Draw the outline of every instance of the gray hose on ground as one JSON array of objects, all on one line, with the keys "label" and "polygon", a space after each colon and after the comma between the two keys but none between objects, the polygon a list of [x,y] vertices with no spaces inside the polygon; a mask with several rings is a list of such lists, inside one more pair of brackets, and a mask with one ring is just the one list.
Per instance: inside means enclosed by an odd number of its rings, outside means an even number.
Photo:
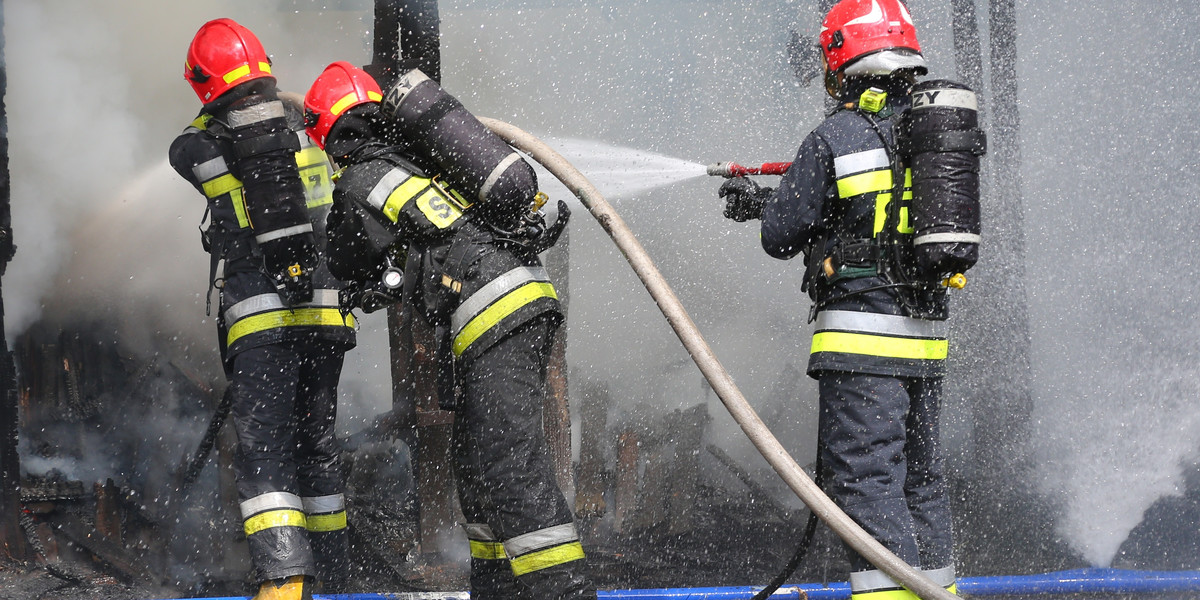
[{"label": "gray hose on ground", "polygon": [[577,196],[618,246],[659,307],[675,332],[728,411],[762,455],[801,500],[846,543],[871,563],[924,600],[958,600],[956,596],[927,578],[876,541],[827,497],[780,444],[754,411],[710,348],[676,296],[632,232],[595,187],[561,155],[535,137],[510,124],[488,118],[479,118],[487,127],[541,164]]}]

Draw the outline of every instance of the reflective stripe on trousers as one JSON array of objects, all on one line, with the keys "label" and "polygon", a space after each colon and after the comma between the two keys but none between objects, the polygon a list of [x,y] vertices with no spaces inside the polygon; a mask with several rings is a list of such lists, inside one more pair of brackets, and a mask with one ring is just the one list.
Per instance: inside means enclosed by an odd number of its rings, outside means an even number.
[{"label": "reflective stripe on trousers", "polygon": [[946,337],[947,326],[945,321],[922,320],[909,317],[852,311],[828,310],[818,313],[810,353],[827,352],[864,355],[915,360],[944,360],[948,353],[948,343]]},{"label": "reflective stripe on trousers", "polygon": [[335,494],[326,496],[301,498],[306,518],[306,527],[308,531],[317,532],[329,532],[341,530],[347,528],[347,517],[345,509],[344,494]]},{"label": "reflective stripe on trousers", "polygon": [[519,576],[584,558],[584,553],[574,523],[567,523],[524,534],[505,541],[504,546],[505,551],[511,558],[512,569],[515,575]]},{"label": "reflective stripe on trousers", "polygon": [[545,267],[518,267],[490,281],[460,304],[451,317],[451,332],[454,356],[459,357],[477,339],[509,315],[533,301],[545,297],[558,299]]},{"label": "reflective stripe on trousers", "polygon": [[226,343],[229,347],[237,340],[247,335],[279,327],[300,326],[343,326],[353,328],[357,325],[352,314],[342,314],[339,307],[338,290],[326,289],[314,290],[313,300],[294,308],[287,308],[276,293],[263,294],[243,300],[225,310],[223,315],[228,326]]},{"label": "reflective stripe on trousers", "polygon": [[506,560],[507,556],[503,544],[497,539],[489,526],[485,524],[475,523],[468,523],[463,526],[470,544],[471,557],[475,559],[488,560]]},{"label": "reflective stripe on trousers", "polygon": [[[916,594],[904,588],[883,571],[879,570],[850,573],[851,600],[920,600]],[[956,595],[956,576],[953,566],[934,570],[926,570],[918,569],[922,574],[951,593]]]},{"label": "reflective stripe on trousers", "polygon": [[245,535],[250,536],[265,530],[277,527],[306,527],[306,518],[303,509],[303,501],[296,495],[285,492],[270,492],[247,500],[240,503],[240,510],[243,518]]}]

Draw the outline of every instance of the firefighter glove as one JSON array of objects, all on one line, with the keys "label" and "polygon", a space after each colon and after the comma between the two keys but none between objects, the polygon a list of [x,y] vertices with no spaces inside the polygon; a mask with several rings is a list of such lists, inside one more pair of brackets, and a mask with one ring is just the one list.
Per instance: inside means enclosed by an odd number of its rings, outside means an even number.
[{"label": "firefighter glove", "polygon": [[733,177],[724,182],[718,192],[719,197],[724,198],[726,202],[723,216],[738,222],[742,222],[760,218],[766,200],[772,193],[774,189],[761,187],[754,181],[744,177]]}]

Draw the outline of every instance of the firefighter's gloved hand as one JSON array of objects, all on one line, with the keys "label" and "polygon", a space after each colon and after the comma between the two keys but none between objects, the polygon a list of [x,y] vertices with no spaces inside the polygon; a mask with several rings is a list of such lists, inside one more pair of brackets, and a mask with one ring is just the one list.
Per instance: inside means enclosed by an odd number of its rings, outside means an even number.
[{"label": "firefighter's gloved hand", "polygon": [[736,177],[728,179],[719,189],[718,195],[726,201],[724,216],[735,221],[740,222],[761,218],[761,214],[766,200],[772,193],[774,189],[760,187],[757,183],[750,179],[743,177]]},{"label": "firefighter's gloved hand", "polygon": [[313,288],[310,271],[297,263],[290,266],[284,270],[271,275],[275,282],[277,292],[285,305],[291,307],[310,302],[313,298]]},{"label": "firefighter's gloved hand", "polygon": [[557,204],[558,210],[558,215],[554,223],[548,226],[542,227],[538,235],[530,241],[529,247],[532,252],[540,254],[557,243],[558,239],[568,223],[571,215],[568,205],[560,199]]}]

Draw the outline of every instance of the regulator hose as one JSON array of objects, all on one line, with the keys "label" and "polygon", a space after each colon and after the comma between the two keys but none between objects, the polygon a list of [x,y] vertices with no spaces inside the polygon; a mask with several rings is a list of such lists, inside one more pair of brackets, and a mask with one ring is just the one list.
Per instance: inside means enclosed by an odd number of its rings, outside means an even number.
[{"label": "regulator hose", "polygon": [[590,181],[563,157],[539,139],[512,125],[490,118],[479,118],[487,127],[542,165],[576,195],[616,244],[653,298],[690,355],[736,422],[766,460],[801,500],[844,541],[868,561],[924,600],[957,600],[956,596],[927,578],[876,541],[828,498],[787,452],[754,411],[701,335],[681,303],[632,232]]}]

